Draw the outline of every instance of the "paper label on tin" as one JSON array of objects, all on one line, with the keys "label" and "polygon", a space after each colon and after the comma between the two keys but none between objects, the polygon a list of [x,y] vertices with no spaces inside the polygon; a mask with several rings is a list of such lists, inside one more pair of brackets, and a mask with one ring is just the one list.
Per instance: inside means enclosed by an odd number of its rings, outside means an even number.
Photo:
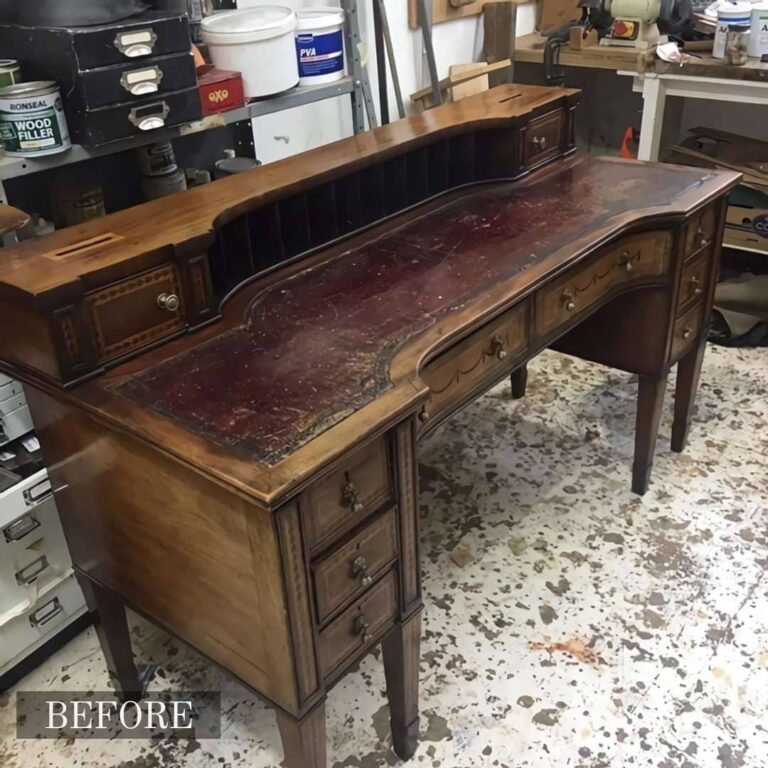
[{"label": "paper label on tin", "polygon": [[126,82],[129,84],[134,84],[138,82],[142,82],[148,80],[154,80],[158,78],[158,72],[156,67],[126,73]]},{"label": "paper label on tin", "polygon": [[327,34],[300,33],[296,34],[296,47],[297,51],[300,77],[323,75],[342,71],[344,66],[342,32],[338,30]]},{"label": "paper label on tin", "polygon": [[0,100],[0,137],[7,153],[33,153],[62,148],[69,145],[69,137],[60,96],[56,93],[37,96],[32,95],[26,98]]}]

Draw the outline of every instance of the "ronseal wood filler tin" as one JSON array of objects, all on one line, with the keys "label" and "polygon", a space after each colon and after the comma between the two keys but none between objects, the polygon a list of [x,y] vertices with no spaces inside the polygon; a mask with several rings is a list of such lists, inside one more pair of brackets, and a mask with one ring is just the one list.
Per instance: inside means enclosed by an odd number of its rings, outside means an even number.
[{"label": "ronseal wood filler tin", "polygon": [[32,157],[58,153],[70,148],[71,144],[59,88],[53,81],[34,81],[0,88],[0,136],[7,154],[13,156]]}]

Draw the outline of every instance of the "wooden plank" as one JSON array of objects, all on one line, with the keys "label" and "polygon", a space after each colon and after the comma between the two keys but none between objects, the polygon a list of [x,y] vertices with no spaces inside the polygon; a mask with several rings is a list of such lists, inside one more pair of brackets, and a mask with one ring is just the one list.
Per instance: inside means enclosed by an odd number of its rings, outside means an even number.
[{"label": "wooden plank", "polygon": [[[489,76],[483,63],[472,63],[470,64],[458,64],[449,66],[449,79],[451,82],[451,100],[456,101],[481,92],[489,88]],[[469,80],[465,80],[464,76],[474,73],[478,75]]]},{"label": "wooden plank", "polygon": [[[483,16],[484,26],[484,54],[487,63],[494,63],[507,59],[513,61],[515,48],[517,4],[510,0],[496,0],[486,4]],[[492,73],[488,79],[491,87],[514,81],[514,70],[512,65],[509,69]]]},{"label": "wooden plank", "polygon": [[[639,60],[641,56],[635,50],[610,47],[592,46],[578,52],[564,46],[560,53],[560,63],[565,66],[582,67],[596,69],[638,71],[640,66]],[[514,57],[515,62],[536,63],[543,64],[545,39],[540,33],[533,33],[525,36],[518,37],[516,41]]]},{"label": "wooden plank", "polygon": [[[468,3],[454,7],[449,0],[432,0],[433,6],[432,20],[434,25],[456,19],[478,15],[482,13],[486,4],[495,0],[473,0]],[[418,29],[420,25],[418,19],[418,0],[408,0],[408,24],[411,29]],[[524,4],[530,0],[510,0],[518,4]]]},{"label": "wooden plank", "polygon": [[[476,69],[465,74],[461,74],[452,79],[451,77],[443,78],[439,84],[442,91],[446,91],[450,88],[474,79],[484,74],[489,74],[495,71],[500,70],[510,65],[511,61],[508,59],[494,64],[478,64]],[[427,86],[415,92],[410,95],[411,100],[415,102],[420,100],[424,100],[423,106],[429,107],[428,98],[432,93],[432,86]]]},{"label": "wooden plank", "polygon": [[543,32],[559,28],[571,21],[578,20],[581,16],[581,10],[577,4],[577,0],[541,0],[538,4],[537,29]]}]

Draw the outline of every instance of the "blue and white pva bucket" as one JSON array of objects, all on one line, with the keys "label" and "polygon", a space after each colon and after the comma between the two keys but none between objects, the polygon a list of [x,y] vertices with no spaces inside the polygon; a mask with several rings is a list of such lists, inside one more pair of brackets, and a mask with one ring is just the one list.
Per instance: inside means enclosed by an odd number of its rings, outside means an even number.
[{"label": "blue and white pva bucket", "polygon": [[342,30],[344,21],[344,11],[337,7],[312,7],[297,11],[298,21],[295,34],[297,56],[300,80],[299,85],[318,85],[339,80],[344,77],[344,51]]}]

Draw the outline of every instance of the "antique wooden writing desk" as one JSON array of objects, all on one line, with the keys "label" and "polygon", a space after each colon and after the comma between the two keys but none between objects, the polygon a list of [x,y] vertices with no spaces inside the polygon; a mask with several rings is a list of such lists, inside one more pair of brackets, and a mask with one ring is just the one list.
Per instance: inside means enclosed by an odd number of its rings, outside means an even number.
[{"label": "antique wooden writing desk", "polygon": [[318,768],[325,765],[324,702],[327,690],[364,654],[382,642],[395,751],[406,759],[416,749],[420,616],[416,439],[510,373],[516,397],[524,391],[524,362],[549,345],[639,374],[634,490],[646,489],[668,370],[679,361],[672,447],[683,449],[700,366],[719,253],[725,197],[739,175],[606,159],[571,159],[576,91],[506,86],[349,140],[7,250],[0,255],[0,355],[4,369],[30,384],[29,398],[74,561],[91,606],[98,611],[100,639],[115,686],[127,696],[139,695],[143,682],[132,657],[123,606],[128,604],[200,650],[275,704],[289,768]]}]

